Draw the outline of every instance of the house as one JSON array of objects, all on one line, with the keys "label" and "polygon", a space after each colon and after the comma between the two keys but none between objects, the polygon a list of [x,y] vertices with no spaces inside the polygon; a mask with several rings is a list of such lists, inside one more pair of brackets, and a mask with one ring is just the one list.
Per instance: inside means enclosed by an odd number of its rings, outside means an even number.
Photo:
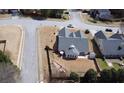
[{"label": "house", "polygon": [[9,9],[0,9],[0,14],[8,14]]},{"label": "house", "polygon": [[19,14],[19,9],[9,9],[9,13],[10,13],[13,15],[11,16],[15,16]]},{"label": "house", "polygon": [[94,39],[103,57],[110,58],[115,58],[124,57],[124,35],[119,33],[115,33],[111,35],[110,34],[108,35],[104,33],[101,31],[97,32],[94,36]]},{"label": "house", "polygon": [[90,16],[98,20],[111,20],[112,18],[111,11],[110,13],[109,9],[91,9],[89,15],[90,13]]},{"label": "house", "polygon": [[88,45],[88,41],[86,37],[85,37],[81,31],[72,32],[68,31],[70,30],[68,29],[64,27],[65,28],[62,28],[59,32],[57,37],[58,41],[58,50],[61,55],[65,58],[70,59],[75,59],[79,57],[77,56],[83,56],[87,54],[88,54],[89,50]]}]

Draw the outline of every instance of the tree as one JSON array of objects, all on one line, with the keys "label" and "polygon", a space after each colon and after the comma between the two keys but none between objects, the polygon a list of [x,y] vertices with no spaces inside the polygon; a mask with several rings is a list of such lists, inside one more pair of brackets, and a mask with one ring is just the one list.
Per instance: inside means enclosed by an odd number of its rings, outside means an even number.
[{"label": "tree", "polygon": [[3,83],[9,83],[14,82],[12,83],[17,82],[18,79],[20,74],[20,70],[16,67],[18,66],[16,66],[11,62],[10,58],[1,51],[0,52],[0,82]]},{"label": "tree", "polygon": [[85,82],[92,83],[98,82],[97,81],[97,73],[98,72],[94,71],[94,69],[90,69],[85,73],[84,78]]},{"label": "tree", "polygon": [[11,61],[7,55],[5,55],[1,50],[0,52],[0,63],[4,63],[2,62],[7,63],[11,63]]},{"label": "tree", "polygon": [[74,72],[71,72],[70,75],[70,79],[75,81],[76,82],[80,81],[79,80],[79,75]]},{"label": "tree", "polygon": [[111,82],[115,83],[118,82],[118,78],[119,74],[118,76],[118,71],[113,68],[111,69],[112,77]]},{"label": "tree", "polygon": [[85,30],[85,34],[89,34],[91,32],[88,30],[89,29]]},{"label": "tree", "polygon": [[112,73],[110,69],[104,69],[104,70],[100,72],[101,77],[99,78],[101,78],[101,82],[110,83],[112,78]]},{"label": "tree", "polygon": [[118,75],[118,81],[122,83],[124,83],[124,69],[119,69],[118,72],[119,77]]}]

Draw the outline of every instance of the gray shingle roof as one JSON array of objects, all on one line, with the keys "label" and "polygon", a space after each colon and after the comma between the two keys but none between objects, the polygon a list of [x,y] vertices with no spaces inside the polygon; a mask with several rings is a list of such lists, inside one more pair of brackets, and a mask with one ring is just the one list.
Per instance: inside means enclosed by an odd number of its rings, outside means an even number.
[{"label": "gray shingle roof", "polygon": [[[67,54],[70,54],[71,53],[75,55],[76,54],[83,55],[83,54],[88,52],[89,51],[88,47],[89,49],[88,45],[88,41],[87,38],[84,37],[82,32],[80,31],[74,32],[70,32],[68,29],[64,28],[63,29],[59,31],[58,36],[58,50],[60,51],[64,51],[66,55]],[[75,46],[76,47],[72,50],[69,50],[70,46],[71,45]]]},{"label": "gray shingle roof", "polygon": [[95,36],[96,37],[100,39],[107,39],[107,38],[103,32],[101,31],[100,31],[96,33]]},{"label": "gray shingle roof", "polygon": [[[97,43],[98,44],[102,54],[105,56],[117,56],[115,55],[120,56],[124,56],[124,36],[121,34],[117,34],[119,33],[114,34],[110,37],[106,39],[100,37],[102,36],[97,34],[102,32],[99,32],[95,34],[96,39],[95,39]],[[121,47],[121,49],[117,49],[120,47]]]}]

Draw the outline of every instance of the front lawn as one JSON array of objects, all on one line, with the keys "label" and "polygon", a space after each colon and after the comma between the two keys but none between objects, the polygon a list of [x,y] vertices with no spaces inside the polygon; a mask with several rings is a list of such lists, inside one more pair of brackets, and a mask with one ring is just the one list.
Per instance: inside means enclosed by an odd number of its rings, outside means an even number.
[{"label": "front lawn", "polygon": [[69,20],[69,14],[62,14],[62,18],[65,20]]}]

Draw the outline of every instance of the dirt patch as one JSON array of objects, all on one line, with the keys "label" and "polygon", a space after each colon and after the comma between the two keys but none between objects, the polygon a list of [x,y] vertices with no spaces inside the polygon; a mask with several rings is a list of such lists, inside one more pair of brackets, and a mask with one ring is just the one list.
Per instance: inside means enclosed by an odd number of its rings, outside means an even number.
[{"label": "dirt patch", "polygon": [[6,19],[11,18],[11,14],[0,14],[0,19]]},{"label": "dirt patch", "polygon": [[[20,44],[22,33],[21,28],[19,26],[13,25],[7,25],[3,26],[0,26],[0,40],[6,40],[6,43],[5,52],[10,58],[15,65],[17,65],[18,56],[19,52]],[[3,44],[0,44],[0,48],[2,51],[3,45]]]},{"label": "dirt patch", "polygon": [[62,58],[59,57],[56,53],[50,52],[50,60],[51,64],[52,74],[53,76],[51,77],[59,78],[60,77],[64,77],[62,78],[66,77],[70,77],[69,76],[71,72],[75,72],[81,76],[83,76],[85,72],[91,68],[95,70],[96,70],[94,63],[94,61],[92,60],[90,60],[86,58],[80,58],[79,60],[79,58],[75,60],[66,60]]},{"label": "dirt patch", "polygon": [[40,66],[39,64],[40,71],[39,69],[40,73],[40,76],[44,75],[43,76],[44,83],[45,81],[46,83],[49,79],[49,75],[48,64],[47,54],[45,48],[46,46],[50,46],[48,47],[53,48],[55,40],[56,40],[56,34],[58,30],[58,28],[56,27],[50,27],[46,26],[42,27],[42,26],[38,28],[38,38],[39,36],[38,41],[38,46],[39,58],[39,62]]}]

